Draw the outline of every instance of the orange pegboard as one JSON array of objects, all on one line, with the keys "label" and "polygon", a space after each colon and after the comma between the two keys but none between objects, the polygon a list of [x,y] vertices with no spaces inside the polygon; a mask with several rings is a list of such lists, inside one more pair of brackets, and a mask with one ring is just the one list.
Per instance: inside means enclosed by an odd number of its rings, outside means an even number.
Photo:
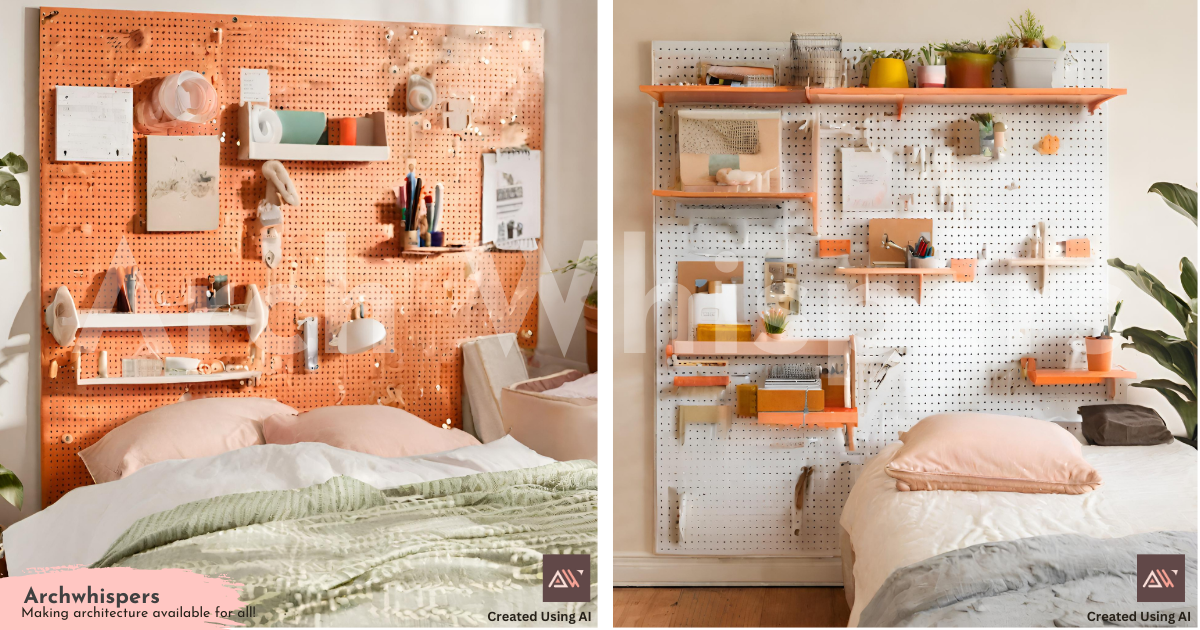
[{"label": "orange pegboard", "polygon": [[[481,153],[503,146],[543,146],[543,32],[533,29],[246,16],[42,8],[40,25],[41,303],[43,309],[59,286],[67,286],[81,309],[93,307],[109,267],[136,263],[143,276],[138,303],[160,312],[186,312],[188,287],[211,274],[228,274],[240,302],[247,284],[257,284],[271,307],[270,326],[257,342],[264,352],[263,377],[253,389],[235,384],[77,386],[69,348],[58,345],[47,330],[42,333],[42,486],[44,506],[90,480],[77,454],[127,419],[185,396],[258,396],[274,398],[302,410],[333,404],[373,404],[394,384],[411,412],[435,424],[461,424],[461,340],[481,335],[515,331],[526,349],[537,345],[538,253],[468,251],[419,260],[400,256],[392,190],[411,162],[429,185],[440,180],[447,186],[443,224],[447,242],[478,242],[480,229]],[[223,109],[214,121],[175,130],[171,134],[224,135],[220,156],[220,228],[212,232],[146,233],[146,139],[135,132],[132,163],[54,163],[55,85],[132,87],[139,103],[163,76],[184,70],[203,72],[216,87]],[[237,160],[240,68],[269,69],[272,108],[325,111],[330,119],[386,111],[391,159],[385,162],[349,163],[291,161],[284,163],[303,198],[300,208],[285,207],[283,260],[272,270],[261,262],[255,210],[266,189],[259,161]],[[239,328],[175,328],[152,331],[79,331],[83,377],[95,376],[97,350],[108,351],[110,376],[121,376],[121,359],[134,355],[147,339],[158,343],[163,355],[242,362],[249,352],[246,332]],[[349,314],[351,302],[365,295],[372,315],[389,327],[389,340],[375,352],[357,355],[325,354],[316,373],[305,373],[295,317],[321,317],[321,338]],[[440,104],[449,98],[473,98],[472,132],[456,133],[443,127],[437,107],[407,117],[404,104],[406,82],[412,73],[433,75]],[[55,380],[47,375],[52,360],[61,367]]]}]

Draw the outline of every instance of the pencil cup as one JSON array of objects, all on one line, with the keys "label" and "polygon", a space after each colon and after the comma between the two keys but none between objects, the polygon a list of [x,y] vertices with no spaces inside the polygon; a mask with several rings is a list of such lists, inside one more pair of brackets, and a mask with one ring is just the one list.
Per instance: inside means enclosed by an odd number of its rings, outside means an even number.
[{"label": "pencil cup", "polygon": [[405,249],[420,248],[420,232],[417,230],[403,232],[403,248]]},{"label": "pencil cup", "polygon": [[444,233],[440,231],[429,232],[432,247],[442,247],[444,244]]}]

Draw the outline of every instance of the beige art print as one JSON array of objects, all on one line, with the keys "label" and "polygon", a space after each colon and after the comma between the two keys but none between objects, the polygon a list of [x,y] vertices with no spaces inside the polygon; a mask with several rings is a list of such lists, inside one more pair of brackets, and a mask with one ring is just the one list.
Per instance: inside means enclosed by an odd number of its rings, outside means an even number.
[{"label": "beige art print", "polygon": [[219,225],[219,158],[220,144],[218,136],[162,136],[152,135],[147,137],[147,230],[153,232],[205,231],[216,230]]}]

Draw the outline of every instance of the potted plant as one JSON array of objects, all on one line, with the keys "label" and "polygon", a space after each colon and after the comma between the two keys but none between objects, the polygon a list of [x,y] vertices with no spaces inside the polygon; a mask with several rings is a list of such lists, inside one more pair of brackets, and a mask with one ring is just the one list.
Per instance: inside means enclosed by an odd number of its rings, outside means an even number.
[{"label": "potted plant", "polygon": [[782,340],[786,338],[786,331],[788,316],[788,312],[780,307],[776,307],[761,313],[766,333],[769,339],[776,341]]},{"label": "potted plant", "polygon": [[946,78],[946,72],[945,59],[933,43],[928,43],[918,51],[917,88],[940,88],[945,86]]},{"label": "potted plant", "polygon": [[992,88],[992,72],[995,62],[1003,58],[1005,49],[996,44],[989,44],[983,41],[977,42],[963,41],[940,44],[936,49],[945,57],[946,71],[946,88]]},{"label": "potted plant", "polygon": [[860,76],[866,80],[867,87],[878,88],[909,88],[910,84],[906,67],[906,61],[912,58],[914,53],[911,49],[894,50],[886,53],[872,49],[864,52],[859,62],[862,69]]},{"label": "potted plant", "polygon": [[1119,301],[1103,330],[1102,334],[1097,337],[1085,337],[1088,371],[1108,372],[1111,368],[1113,340],[1110,333],[1115,331],[1115,322],[1124,301]]},{"label": "potted plant", "polygon": [[[1124,272],[1135,285],[1160,303],[1181,326],[1184,336],[1178,337],[1159,330],[1131,327],[1118,332],[1130,343],[1122,344],[1122,348],[1130,348],[1147,355],[1179,377],[1182,382],[1169,379],[1147,379],[1132,386],[1157,390],[1180,415],[1187,432],[1187,443],[1196,446],[1197,404],[1196,392],[1197,380],[1197,315],[1196,310],[1197,288],[1197,273],[1193,262],[1184,256],[1180,261],[1180,280],[1187,297],[1177,295],[1170,291],[1154,276],[1140,266],[1132,267],[1117,259],[1108,259],[1108,264]],[[1177,184],[1160,182],[1155,184],[1148,190],[1161,196],[1168,206],[1191,220],[1195,226],[1197,219],[1197,192]]]},{"label": "potted plant", "polygon": [[1055,85],[1056,70],[1063,68],[1065,53],[1065,44],[1056,37],[1044,39],[1044,28],[1030,10],[1026,10],[1024,14],[1018,18],[1011,20],[1009,35],[998,38],[996,43],[1007,51],[1004,64],[1008,88],[1049,88]]},{"label": "potted plant", "polygon": [[995,145],[994,124],[993,115],[989,112],[972,114],[970,118],[979,124],[980,144],[980,154],[991,157],[994,152]]},{"label": "potted plant", "polygon": [[[14,175],[26,172],[28,168],[26,160],[21,156],[9,151],[0,161],[0,206],[8,205],[15,206],[21,204],[20,186]],[[4,255],[0,252],[0,260],[5,259]]]},{"label": "potted plant", "polygon": [[[593,282],[590,292],[584,299],[584,308],[583,312],[586,334],[586,351],[588,367],[591,372],[596,372],[598,368],[598,290],[593,277]],[[595,277],[598,273],[598,255],[594,254],[577,260],[568,260],[566,265],[560,268],[551,270],[555,273],[563,273],[578,269]]]}]

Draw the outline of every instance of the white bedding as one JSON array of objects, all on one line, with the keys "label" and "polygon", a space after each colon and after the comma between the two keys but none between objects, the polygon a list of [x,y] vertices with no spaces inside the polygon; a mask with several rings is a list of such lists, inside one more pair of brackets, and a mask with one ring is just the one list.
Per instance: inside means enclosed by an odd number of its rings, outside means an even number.
[{"label": "white bedding", "polygon": [[114,541],[138,519],[189,502],[233,493],[304,488],[343,474],[380,488],[487,472],[495,472],[544,465],[555,460],[540,455],[508,436],[489,443],[435,454],[389,459],[353,452],[318,443],[252,446],[210,457],[185,460],[169,460],[150,465],[119,481],[76,488],[47,508],[13,525],[3,533],[5,554],[10,575],[17,576],[30,573],[32,568],[90,564],[101,558]]},{"label": "white bedding", "polygon": [[884,468],[902,444],[891,444],[866,463],[842,511],[841,525],[849,534],[855,554],[854,574],[855,598],[849,624],[856,627],[860,614],[892,571],[946,552],[985,542],[1010,540],[1047,534],[1074,533],[1100,538],[1114,538],[1143,532],[1173,530],[1197,531],[1197,450],[1179,442],[1153,446],[1121,447],[1082,446],[1084,456],[1100,474],[1104,483],[1098,490],[1082,495],[1032,494],[997,492],[899,492]]},{"label": "white bedding", "polygon": [[594,400],[598,399],[598,373],[591,373],[552,389],[542,392],[543,395],[555,396],[565,398],[569,398],[590,399]]}]

